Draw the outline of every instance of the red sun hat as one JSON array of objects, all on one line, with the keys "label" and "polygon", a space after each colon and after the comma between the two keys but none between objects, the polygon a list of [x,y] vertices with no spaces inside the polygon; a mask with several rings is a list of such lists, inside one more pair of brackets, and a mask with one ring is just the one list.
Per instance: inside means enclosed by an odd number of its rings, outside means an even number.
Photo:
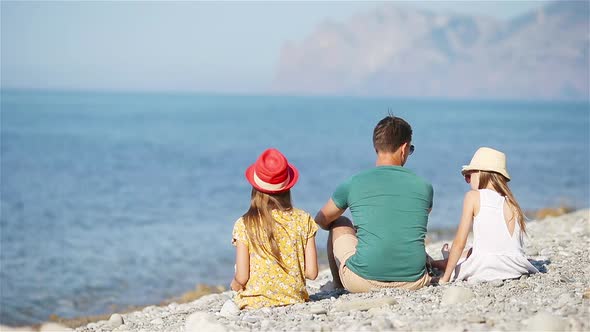
[{"label": "red sun hat", "polygon": [[260,155],[254,164],[247,168],[245,175],[250,184],[259,191],[270,194],[278,194],[286,191],[293,187],[297,181],[299,176],[298,171],[293,165],[289,164],[285,156],[279,151],[273,148],[269,148]]}]

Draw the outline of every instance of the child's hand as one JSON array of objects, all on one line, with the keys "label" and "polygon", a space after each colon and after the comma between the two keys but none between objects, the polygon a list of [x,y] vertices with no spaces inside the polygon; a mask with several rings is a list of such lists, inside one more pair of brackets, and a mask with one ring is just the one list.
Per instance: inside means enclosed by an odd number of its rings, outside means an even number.
[{"label": "child's hand", "polygon": [[230,286],[233,291],[240,291],[244,289],[244,286],[237,282],[234,277],[234,279],[232,279]]},{"label": "child's hand", "polygon": [[451,278],[445,278],[444,276],[440,278],[438,282],[439,284],[440,285],[441,285],[449,283],[449,279]]}]

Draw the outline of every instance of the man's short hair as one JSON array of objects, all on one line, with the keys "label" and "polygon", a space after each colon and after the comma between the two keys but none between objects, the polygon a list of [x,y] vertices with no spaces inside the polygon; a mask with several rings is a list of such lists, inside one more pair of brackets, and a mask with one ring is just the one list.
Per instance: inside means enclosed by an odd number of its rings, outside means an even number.
[{"label": "man's short hair", "polygon": [[392,153],[398,150],[403,144],[411,141],[412,137],[412,128],[406,121],[401,118],[390,115],[379,121],[374,130],[373,137],[373,144],[376,152],[388,152]]}]

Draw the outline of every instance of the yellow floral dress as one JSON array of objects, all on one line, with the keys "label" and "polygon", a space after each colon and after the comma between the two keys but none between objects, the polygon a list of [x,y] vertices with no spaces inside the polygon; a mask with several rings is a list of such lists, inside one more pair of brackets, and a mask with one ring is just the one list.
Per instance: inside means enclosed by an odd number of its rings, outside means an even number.
[{"label": "yellow floral dress", "polygon": [[244,290],[238,292],[234,300],[240,309],[246,308],[251,309],[272,306],[278,306],[304,302],[309,299],[305,284],[305,261],[304,257],[305,247],[308,239],[315,236],[318,228],[312,217],[305,211],[294,208],[289,211],[272,210],[272,215],[276,222],[284,227],[275,227],[275,233],[282,259],[287,268],[288,272],[284,271],[272,257],[261,256],[253,249],[246,232],[244,223],[242,218],[238,219],[234,225],[232,245],[236,246],[236,240],[248,245],[250,261],[250,276]]}]

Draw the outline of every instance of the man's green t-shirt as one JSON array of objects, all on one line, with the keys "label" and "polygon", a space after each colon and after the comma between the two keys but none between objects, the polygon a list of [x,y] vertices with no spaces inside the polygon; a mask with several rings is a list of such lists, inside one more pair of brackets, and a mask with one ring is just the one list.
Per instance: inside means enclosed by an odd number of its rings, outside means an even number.
[{"label": "man's green t-shirt", "polygon": [[355,175],[339,186],[331,198],[339,209],[350,208],[358,240],[356,253],[346,261],[346,266],[352,271],[365,279],[383,281],[414,281],[420,278],[425,272],[426,256],[424,240],[426,234],[429,211],[432,207],[433,189],[431,184],[407,169],[400,166],[380,166]]}]

